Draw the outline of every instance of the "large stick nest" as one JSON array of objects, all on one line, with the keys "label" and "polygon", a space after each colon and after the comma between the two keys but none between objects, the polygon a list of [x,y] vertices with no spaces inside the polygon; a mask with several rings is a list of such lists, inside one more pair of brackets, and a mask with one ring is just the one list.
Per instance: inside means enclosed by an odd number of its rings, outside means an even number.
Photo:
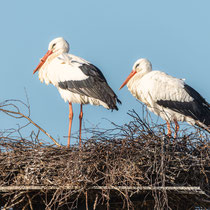
[{"label": "large stick nest", "polygon": [[209,134],[197,128],[188,127],[181,131],[177,139],[167,137],[164,130],[165,125],[158,125],[148,120],[148,115],[142,119],[134,110],[128,113],[131,117],[131,121],[124,125],[113,125],[113,129],[95,130],[85,130],[92,136],[87,140],[83,140],[82,148],[80,150],[76,144],[69,149],[63,147],[51,146],[41,143],[36,139],[27,139],[20,136],[12,139],[10,135],[5,136],[5,131],[1,132],[0,149],[1,147],[0,160],[0,201],[2,206],[6,209],[13,207],[27,209],[36,209],[37,204],[39,208],[54,209],[68,209],[75,208],[81,205],[94,209],[98,206],[113,209],[119,208],[132,209],[161,209],[165,208],[178,209],[185,209],[198,206],[207,208],[210,204],[210,191],[209,178],[210,180]]}]

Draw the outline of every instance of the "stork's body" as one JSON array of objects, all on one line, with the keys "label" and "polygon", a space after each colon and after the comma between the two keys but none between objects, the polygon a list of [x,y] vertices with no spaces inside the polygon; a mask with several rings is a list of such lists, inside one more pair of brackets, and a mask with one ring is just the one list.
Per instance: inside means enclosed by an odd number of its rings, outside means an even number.
[{"label": "stork's body", "polygon": [[121,87],[122,88],[126,83],[130,92],[138,99],[147,105],[148,109],[165,120],[166,120],[168,129],[168,135],[171,135],[170,122],[175,122],[176,127],[175,128],[175,138],[179,128],[178,121],[185,121],[193,125],[195,124],[209,131],[210,131],[210,106],[200,94],[192,88],[185,83],[184,80],[173,77],[163,72],[159,71],[152,71],[152,65],[148,60],[144,59],[140,59],[133,65],[133,70]]},{"label": "stork's body", "polygon": [[70,141],[71,127],[73,116],[72,103],[77,103],[81,104],[81,109],[79,117],[80,119],[80,147],[81,145],[81,126],[83,113],[82,110],[82,105],[84,104],[101,105],[108,109],[114,110],[118,110],[116,103],[120,102],[116,95],[113,91],[109,86],[105,78],[102,73],[98,68],[87,61],[81,58],[71,54],[68,54],[69,49],[69,45],[62,37],[57,38],[50,42],[49,46],[48,51],[44,57],[42,58],[40,63],[34,71],[34,73],[39,69],[39,78],[41,82],[45,82],[47,84],[53,84],[59,91],[61,96],[64,100],[69,102],[69,125],[68,144],[68,148],[70,145]]}]

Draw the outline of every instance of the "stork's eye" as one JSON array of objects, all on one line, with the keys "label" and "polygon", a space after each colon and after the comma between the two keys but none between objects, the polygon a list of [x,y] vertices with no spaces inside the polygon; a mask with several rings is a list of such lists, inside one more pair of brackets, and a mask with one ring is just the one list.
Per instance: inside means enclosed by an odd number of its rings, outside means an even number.
[{"label": "stork's eye", "polygon": [[138,64],[134,67],[136,68],[140,65]]},{"label": "stork's eye", "polygon": [[55,42],[52,46],[52,48],[54,48],[56,44]]}]

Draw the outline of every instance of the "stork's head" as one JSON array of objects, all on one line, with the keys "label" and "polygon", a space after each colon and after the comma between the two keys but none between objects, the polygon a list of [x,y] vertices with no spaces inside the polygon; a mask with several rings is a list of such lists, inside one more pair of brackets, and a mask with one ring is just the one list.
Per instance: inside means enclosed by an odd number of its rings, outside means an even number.
[{"label": "stork's head", "polygon": [[133,71],[134,69],[137,73],[140,72],[144,73],[144,72],[146,73],[151,71],[152,69],[152,65],[150,61],[144,58],[140,58],[142,59],[139,59],[135,62],[133,66]]},{"label": "stork's head", "polygon": [[141,74],[142,76],[147,73],[151,71],[152,71],[152,65],[149,60],[148,60],[144,58],[140,58],[142,59],[138,59],[135,63],[134,62],[133,69],[129,75],[121,86],[120,89],[124,87],[133,76],[137,73]]},{"label": "stork's head", "polygon": [[49,43],[48,50],[54,52],[52,53],[57,52],[58,52],[58,51],[62,53],[67,53],[69,50],[69,45],[67,41],[66,40],[65,41],[63,37],[59,37],[53,40]]},{"label": "stork's head", "polygon": [[50,55],[55,53],[58,54],[63,53],[67,53],[69,50],[69,46],[68,42],[61,37],[59,37],[53,40],[49,43],[48,50],[46,54],[44,56],[40,61],[40,62],[34,71],[33,74],[40,69]]}]

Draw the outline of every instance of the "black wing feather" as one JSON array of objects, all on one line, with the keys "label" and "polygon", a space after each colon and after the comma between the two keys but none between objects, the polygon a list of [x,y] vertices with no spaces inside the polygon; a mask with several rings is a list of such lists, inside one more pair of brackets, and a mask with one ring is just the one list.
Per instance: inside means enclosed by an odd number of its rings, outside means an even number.
[{"label": "black wing feather", "polygon": [[59,82],[59,87],[63,89],[67,89],[75,93],[98,99],[104,102],[108,105],[110,109],[114,109],[118,110],[117,105],[116,107],[116,102],[121,103],[117,96],[108,84],[104,76],[100,70],[95,66],[91,64],[83,64],[79,67],[85,75],[89,77],[88,78],[84,80],[74,80]]},{"label": "black wing feather", "polygon": [[188,102],[173,101],[167,100],[158,100],[157,103],[162,106],[166,108],[172,109],[172,110],[185,115],[191,117],[195,120],[197,120],[206,125],[206,126],[210,126],[210,106],[206,100],[195,90],[191,87],[185,84],[184,88],[187,93],[193,98],[193,100]]}]

